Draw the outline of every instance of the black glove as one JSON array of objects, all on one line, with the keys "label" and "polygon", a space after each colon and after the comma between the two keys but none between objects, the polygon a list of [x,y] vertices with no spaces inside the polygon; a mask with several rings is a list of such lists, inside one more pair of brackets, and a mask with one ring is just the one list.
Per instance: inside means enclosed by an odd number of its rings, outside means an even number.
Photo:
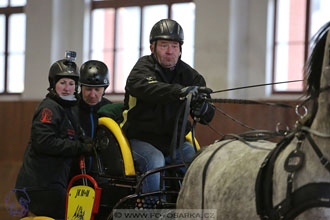
[{"label": "black glove", "polygon": [[191,107],[191,111],[190,113],[193,119],[198,121],[200,123],[206,125],[213,119],[215,112],[215,107],[211,104],[204,100],[200,99],[192,103]]},{"label": "black glove", "polygon": [[185,87],[181,89],[180,97],[184,97],[188,95],[190,93],[191,93],[193,98],[197,96],[200,93],[208,94],[208,95],[213,92],[212,89],[206,87],[194,86],[187,86],[189,87]]},{"label": "black glove", "polygon": [[196,86],[190,86],[182,88],[180,93],[180,97],[184,97],[188,95],[190,92],[192,95],[192,97],[196,96],[198,93],[198,88],[200,87]]},{"label": "black glove", "polygon": [[79,138],[80,144],[80,149],[79,153],[86,155],[91,155],[93,152],[93,142],[92,138],[91,138],[87,136],[83,136]]},{"label": "black glove", "polygon": [[209,95],[214,91],[210,88],[206,87],[199,87],[198,89],[199,93],[203,93]]}]

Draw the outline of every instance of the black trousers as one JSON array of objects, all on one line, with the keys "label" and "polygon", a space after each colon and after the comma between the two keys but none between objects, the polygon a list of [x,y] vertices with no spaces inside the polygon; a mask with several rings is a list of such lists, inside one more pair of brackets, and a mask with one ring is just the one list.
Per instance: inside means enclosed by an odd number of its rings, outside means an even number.
[{"label": "black trousers", "polygon": [[57,189],[51,189],[31,190],[25,189],[26,193],[20,191],[16,191],[16,197],[18,201],[25,201],[28,211],[32,212],[35,216],[45,216],[53,218],[57,220],[65,220],[66,202],[66,189],[63,187],[57,187]]}]

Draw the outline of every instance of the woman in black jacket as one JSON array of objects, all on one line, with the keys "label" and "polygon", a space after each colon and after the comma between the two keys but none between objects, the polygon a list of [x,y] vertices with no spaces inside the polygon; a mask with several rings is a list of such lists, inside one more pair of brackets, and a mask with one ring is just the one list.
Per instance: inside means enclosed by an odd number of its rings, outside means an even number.
[{"label": "woman in black jacket", "polygon": [[33,117],[30,139],[25,152],[23,163],[18,175],[16,182],[16,197],[26,210],[40,216],[46,216],[58,219],[65,219],[66,197],[66,193],[69,180],[69,174],[71,167],[72,158],[78,155],[91,152],[92,146],[92,142],[90,138],[79,136],[79,127],[78,122],[72,112],[72,107],[78,102],[76,98],[79,76],[75,62],[68,57],[68,58],[55,62],[51,67],[49,73],[49,92],[36,110]]}]

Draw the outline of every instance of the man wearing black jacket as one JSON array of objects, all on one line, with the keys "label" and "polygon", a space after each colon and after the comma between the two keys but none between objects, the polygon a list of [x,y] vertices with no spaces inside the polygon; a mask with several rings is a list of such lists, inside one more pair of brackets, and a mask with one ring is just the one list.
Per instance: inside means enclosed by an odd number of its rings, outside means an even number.
[{"label": "man wearing black jacket", "polygon": [[[184,40],[183,29],[176,21],[168,19],[163,19],[156,23],[153,27],[150,34],[150,45],[151,55],[141,57],[135,65],[129,75],[126,83],[125,92],[125,98],[122,127],[130,143],[136,168],[139,172],[145,172],[149,170],[163,166],[170,161],[170,147],[177,114],[187,94],[191,91],[195,96],[200,90],[207,91],[207,97],[212,90],[205,87],[206,83],[202,75],[187,64],[181,60],[182,45]],[[204,124],[208,124],[212,119],[214,115],[214,106],[206,101],[203,101],[198,103],[197,110],[192,117],[196,118]],[[143,192],[147,192],[159,190],[160,174],[156,173],[146,178],[142,188]],[[194,156],[195,152],[190,142],[184,141],[182,148],[185,162],[190,162]],[[176,156],[177,162],[182,162],[178,150]]]},{"label": "man wearing black jacket", "polygon": [[[93,139],[98,123],[98,117],[97,111],[103,106],[107,104],[112,104],[112,102],[104,97],[105,91],[109,84],[109,73],[106,64],[100,61],[96,60],[89,60],[82,64],[80,68],[80,81],[81,91],[79,95],[80,100],[79,100],[78,104],[74,109],[79,118],[80,125],[85,135]],[[72,176],[76,175],[80,173],[78,157],[73,163],[71,174]],[[86,157],[86,167],[88,172],[90,172],[93,161],[93,156]]]},{"label": "man wearing black jacket", "polygon": [[96,60],[90,60],[84,63],[83,63],[80,69],[80,81],[81,89],[79,105],[79,115],[80,123],[86,135],[93,138],[95,130],[98,124],[98,117],[97,112],[102,106],[107,104],[111,104],[112,102],[104,97],[105,91],[109,84],[109,74],[107,66],[103,62]]}]

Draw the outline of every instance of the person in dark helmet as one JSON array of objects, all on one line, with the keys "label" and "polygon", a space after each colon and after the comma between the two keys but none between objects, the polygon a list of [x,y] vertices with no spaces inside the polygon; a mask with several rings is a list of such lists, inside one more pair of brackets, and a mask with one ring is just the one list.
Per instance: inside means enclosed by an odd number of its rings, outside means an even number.
[{"label": "person in dark helmet", "polygon": [[[106,64],[100,61],[96,60],[89,60],[82,64],[80,68],[80,83],[81,91],[79,94],[79,98],[78,105],[74,107],[74,111],[78,116],[81,127],[85,135],[93,139],[98,123],[99,116],[97,112],[103,106],[108,104],[112,104],[112,102],[104,97],[105,91],[109,84],[109,72]],[[73,162],[72,168],[70,176],[72,177],[76,175],[81,173],[79,166],[79,162],[80,158],[78,156]],[[93,159],[92,155],[85,158],[87,172],[92,175],[91,170],[92,172]]]},{"label": "person in dark helmet", "polygon": [[98,118],[97,111],[103,106],[107,104],[111,104],[112,102],[104,97],[105,91],[109,84],[109,72],[106,64],[100,61],[96,60],[90,60],[84,63],[83,63],[80,69],[80,84],[81,88],[79,106],[79,115],[80,123],[86,135],[93,138],[95,130],[98,124]]},{"label": "person in dark helmet", "polygon": [[[125,94],[123,118],[121,125],[130,143],[136,168],[138,171],[143,172],[156,168],[161,167],[170,162],[170,147],[175,124],[175,120],[183,101],[190,91],[196,96],[200,91],[204,91],[208,97],[212,90],[205,87],[206,83],[202,75],[183,61],[181,60],[182,46],[184,42],[184,33],[182,27],[176,21],[169,19],[163,19],[156,23],[153,27],[150,34],[150,45],[151,55],[144,56],[139,59],[128,76],[125,88]],[[208,124],[213,118],[215,109],[213,105],[205,101],[197,106],[201,111],[192,116],[204,124]],[[148,192],[160,189],[160,174],[158,173],[147,177],[143,183],[143,192]],[[195,150],[189,142],[185,141],[182,147],[185,162],[190,162],[195,154]],[[177,149],[176,161],[181,163],[180,151]],[[188,133],[189,129],[185,132]]]},{"label": "person in dark helmet", "polygon": [[30,139],[24,154],[23,163],[18,174],[16,181],[16,195],[17,199],[26,210],[31,212],[35,215],[42,216],[46,216],[57,219],[64,219],[66,206],[66,193],[69,180],[69,175],[72,159],[78,155],[85,154],[89,154],[92,150],[92,141],[89,137],[80,136],[78,121],[72,112],[72,108],[77,102],[77,92],[79,76],[77,65],[74,61],[71,53],[67,55],[66,59],[59,60],[52,64],[49,71],[49,91],[45,98],[40,104],[33,115]]}]

